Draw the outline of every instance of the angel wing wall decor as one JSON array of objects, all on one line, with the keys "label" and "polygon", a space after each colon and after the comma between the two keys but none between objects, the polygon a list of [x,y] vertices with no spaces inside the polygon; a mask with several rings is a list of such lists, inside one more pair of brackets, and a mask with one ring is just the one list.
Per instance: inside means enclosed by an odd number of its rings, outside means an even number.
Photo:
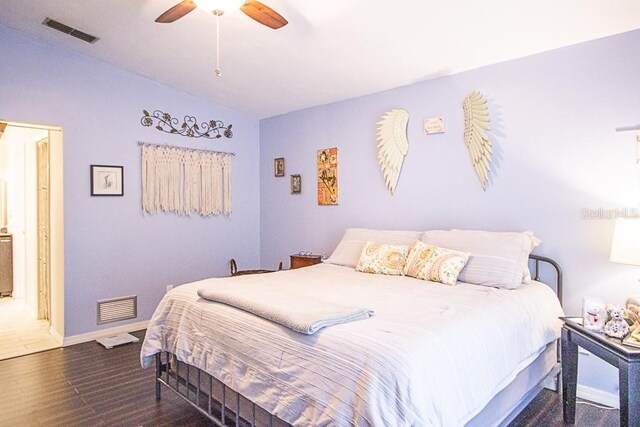
[{"label": "angel wing wall decor", "polygon": [[395,191],[403,162],[408,150],[407,127],[409,117],[409,113],[403,109],[395,109],[386,113],[377,124],[377,135],[378,161],[387,187],[393,196]]},{"label": "angel wing wall decor", "polygon": [[487,102],[479,91],[474,91],[465,98],[463,102],[464,120],[465,124],[464,137],[464,141],[470,155],[473,167],[484,191],[489,183],[489,177],[491,166],[492,145],[487,136],[485,131],[491,131]]}]

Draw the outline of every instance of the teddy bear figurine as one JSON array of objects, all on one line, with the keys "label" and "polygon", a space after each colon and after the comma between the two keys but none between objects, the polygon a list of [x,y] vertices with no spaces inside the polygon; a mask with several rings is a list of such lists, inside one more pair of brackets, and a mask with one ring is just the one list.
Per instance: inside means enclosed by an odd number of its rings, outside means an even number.
[{"label": "teddy bear figurine", "polygon": [[605,303],[602,299],[593,297],[584,297],[583,304],[583,325],[588,330],[601,333],[604,331],[604,327],[607,320],[607,314],[605,308]]},{"label": "teddy bear figurine", "polygon": [[611,337],[618,338],[622,338],[628,334],[629,330],[629,326],[624,317],[624,307],[619,305],[607,305],[607,311],[609,319],[606,323],[604,330],[605,334]]}]

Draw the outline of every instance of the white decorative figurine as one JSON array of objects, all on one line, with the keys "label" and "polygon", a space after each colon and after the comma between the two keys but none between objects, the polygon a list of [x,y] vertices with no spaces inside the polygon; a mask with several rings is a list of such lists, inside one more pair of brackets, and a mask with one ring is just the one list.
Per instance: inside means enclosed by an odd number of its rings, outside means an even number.
[{"label": "white decorative figurine", "polygon": [[590,297],[583,297],[583,326],[588,330],[601,333],[604,332],[604,327],[607,320],[607,315],[605,311],[605,305],[604,301],[598,298]]},{"label": "white decorative figurine", "polygon": [[607,305],[607,312],[610,320],[606,322],[604,331],[606,335],[616,338],[622,338],[626,336],[629,331],[629,326],[624,317],[624,307],[620,305]]}]

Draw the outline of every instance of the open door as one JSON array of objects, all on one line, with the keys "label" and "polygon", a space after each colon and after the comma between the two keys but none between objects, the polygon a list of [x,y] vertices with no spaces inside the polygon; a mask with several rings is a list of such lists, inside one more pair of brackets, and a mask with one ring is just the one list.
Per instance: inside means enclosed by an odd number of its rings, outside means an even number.
[{"label": "open door", "polygon": [[37,233],[38,271],[37,277],[38,287],[38,311],[37,315],[39,320],[50,320],[50,294],[51,290],[50,283],[50,205],[49,182],[49,137],[36,142],[37,193]]}]

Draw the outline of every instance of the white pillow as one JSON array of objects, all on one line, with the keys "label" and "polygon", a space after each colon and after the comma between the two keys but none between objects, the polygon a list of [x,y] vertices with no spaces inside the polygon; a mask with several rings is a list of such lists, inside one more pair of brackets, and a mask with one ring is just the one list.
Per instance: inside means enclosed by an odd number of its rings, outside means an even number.
[{"label": "white pillow", "polygon": [[530,232],[494,232],[467,230],[435,230],[423,233],[421,240],[428,244],[461,251],[470,252],[469,260],[459,275],[458,280],[466,283],[510,289],[515,289],[524,283],[529,283],[531,279],[528,268],[528,257],[531,252],[541,241]]},{"label": "white pillow", "polygon": [[410,231],[376,230],[372,229],[352,228],[347,228],[341,240],[329,258],[323,262],[328,263],[356,268],[364,247],[368,241],[383,243],[409,246],[415,241],[420,239],[422,232]]}]

